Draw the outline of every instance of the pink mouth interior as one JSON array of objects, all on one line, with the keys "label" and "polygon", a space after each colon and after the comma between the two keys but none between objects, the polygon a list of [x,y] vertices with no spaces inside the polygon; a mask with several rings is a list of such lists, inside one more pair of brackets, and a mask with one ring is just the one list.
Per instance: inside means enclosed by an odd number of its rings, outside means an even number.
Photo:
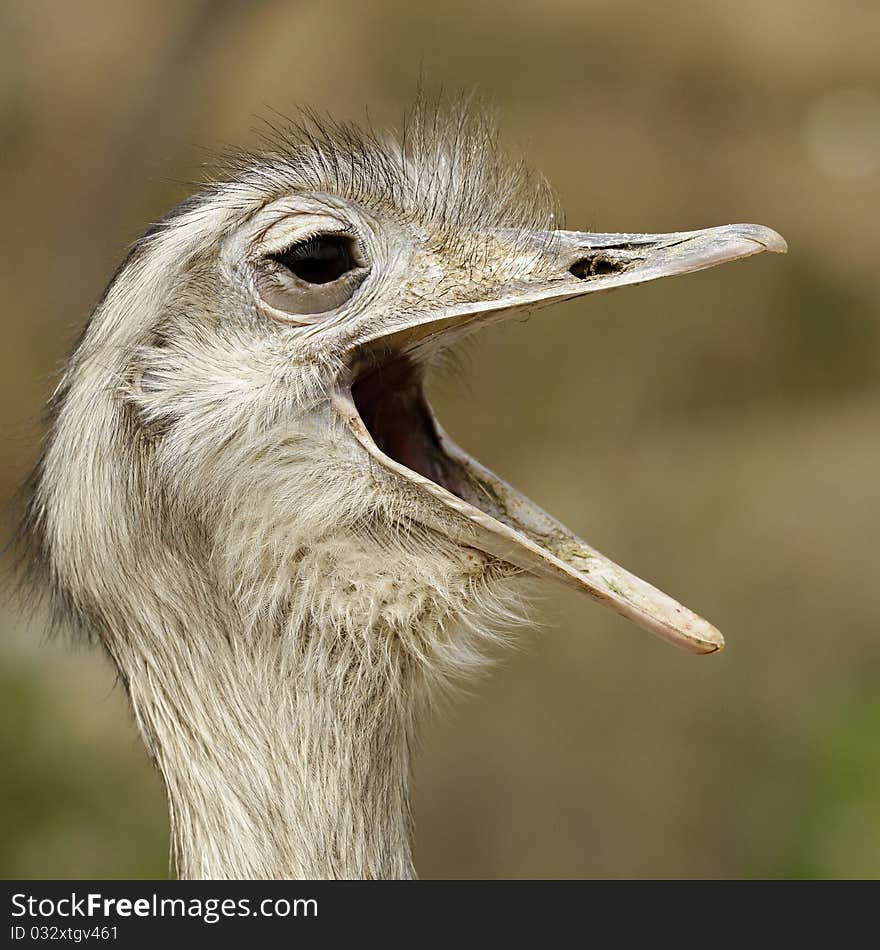
[{"label": "pink mouth interior", "polygon": [[357,375],[351,387],[352,397],[359,414],[377,447],[385,454],[400,464],[428,478],[457,496],[462,497],[462,487],[453,462],[443,452],[423,388],[423,368],[404,354],[393,354],[377,363],[366,365]]}]

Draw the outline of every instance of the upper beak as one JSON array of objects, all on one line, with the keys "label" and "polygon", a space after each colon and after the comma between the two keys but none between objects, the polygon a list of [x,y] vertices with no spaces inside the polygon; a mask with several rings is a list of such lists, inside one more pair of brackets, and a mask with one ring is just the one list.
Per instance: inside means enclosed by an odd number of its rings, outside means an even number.
[{"label": "upper beak", "polygon": [[469,303],[456,303],[447,308],[403,317],[398,325],[387,326],[359,342],[367,345],[379,341],[383,347],[408,347],[438,339],[445,348],[459,333],[528,310],[591,293],[642,283],[664,277],[690,273],[764,252],[787,253],[787,244],[781,235],[768,227],[752,224],[732,224],[700,230],[657,234],[576,232],[572,231],[534,232],[525,243],[519,233],[497,233],[501,243],[506,238],[519,245],[522,257],[531,261],[550,259],[552,265],[538,268],[538,276],[525,275],[504,285],[496,295]]},{"label": "upper beak", "polygon": [[[703,269],[766,251],[785,253],[787,244],[777,232],[759,225],[737,224],[695,231],[660,234],[604,234],[564,231],[533,235],[532,256],[542,261],[535,273],[510,282],[488,300],[450,305],[448,309],[417,316],[409,315],[363,342],[412,353],[442,347],[475,328],[536,307],[586,294]],[[437,425],[437,434],[446,457],[453,463],[467,489],[459,497],[427,478],[405,468],[380,453],[362,427],[351,423],[356,436],[371,453],[461,515],[459,541],[502,558],[531,573],[554,577],[579,589],[653,633],[694,653],[713,653],[724,647],[722,635],[709,623],[657,589],[613,563],[453,444]],[[509,235],[522,250],[522,235]]]},{"label": "upper beak", "polygon": [[571,274],[586,283],[583,293],[644,282],[667,276],[690,273],[766,251],[785,253],[788,246],[780,234],[764,226],[749,224],[735,224],[695,231],[660,234],[600,234],[562,231],[556,232],[562,246],[578,256],[569,268]]}]

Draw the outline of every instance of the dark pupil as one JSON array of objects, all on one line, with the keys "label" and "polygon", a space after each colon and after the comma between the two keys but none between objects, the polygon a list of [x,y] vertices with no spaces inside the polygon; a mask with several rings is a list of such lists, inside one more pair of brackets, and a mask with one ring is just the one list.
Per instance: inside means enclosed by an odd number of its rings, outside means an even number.
[{"label": "dark pupil", "polygon": [[352,255],[351,239],[344,236],[329,235],[316,237],[295,245],[282,253],[274,256],[276,260],[287,268],[303,281],[313,284],[325,284],[336,280],[355,266]]}]

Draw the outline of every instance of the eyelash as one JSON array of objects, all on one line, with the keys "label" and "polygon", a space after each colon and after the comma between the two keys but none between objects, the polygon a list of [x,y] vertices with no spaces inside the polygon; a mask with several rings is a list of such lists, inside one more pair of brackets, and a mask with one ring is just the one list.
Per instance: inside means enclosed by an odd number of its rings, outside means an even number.
[{"label": "eyelash", "polygon": [[346,238],[350,239],[359,250],[364,247],[361,231],[352,224],[337,231],[316,230],[307,232],[290,243],[270,252],[266,256],[271,259],[277,256],[288,253],[292,248],[309,243],[317,238],[328,236]]},{"label": "eyelash", "polygon": [[318,235],[297,242],[286,249],[273,255],[275,259],[282,257],[291,257],[295,260],[300,260],[308,256],[308,253],[312,251],[320,235]]}]

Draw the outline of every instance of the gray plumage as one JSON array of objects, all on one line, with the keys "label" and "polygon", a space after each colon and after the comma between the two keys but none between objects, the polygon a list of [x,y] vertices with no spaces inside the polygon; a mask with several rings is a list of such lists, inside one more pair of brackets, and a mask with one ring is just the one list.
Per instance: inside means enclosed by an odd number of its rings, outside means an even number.
[{"label": "gray plumage", "polygon": [[545,573],[575,586],[653,631],[698,653],[718,650],[721,637],[704,621],[608,561],[454,446],[435,422],[421,390],[424,370],[445,348],[486,323],[558,299],[699,268],[781,246],[772,231],[748,225],[669,235],[594,235],[559,230],[559,213],[544,181],[502,155],[491,123],[478,114],[419,107],[398,139],[311,117],[273,132],[261,152],[229,154],[223,174],[148,231],[116,274],[69,360],[53,399],[51,429],[34,475],[22,537],[33,582],[51,593],[56,610],[101,641],[119,671],[145,744],[167,786],[175,867],[182,877],[412,877],[408,774],[418,717],[436,689],[477,671],[510,624],[523,618],[520,577]]}]

